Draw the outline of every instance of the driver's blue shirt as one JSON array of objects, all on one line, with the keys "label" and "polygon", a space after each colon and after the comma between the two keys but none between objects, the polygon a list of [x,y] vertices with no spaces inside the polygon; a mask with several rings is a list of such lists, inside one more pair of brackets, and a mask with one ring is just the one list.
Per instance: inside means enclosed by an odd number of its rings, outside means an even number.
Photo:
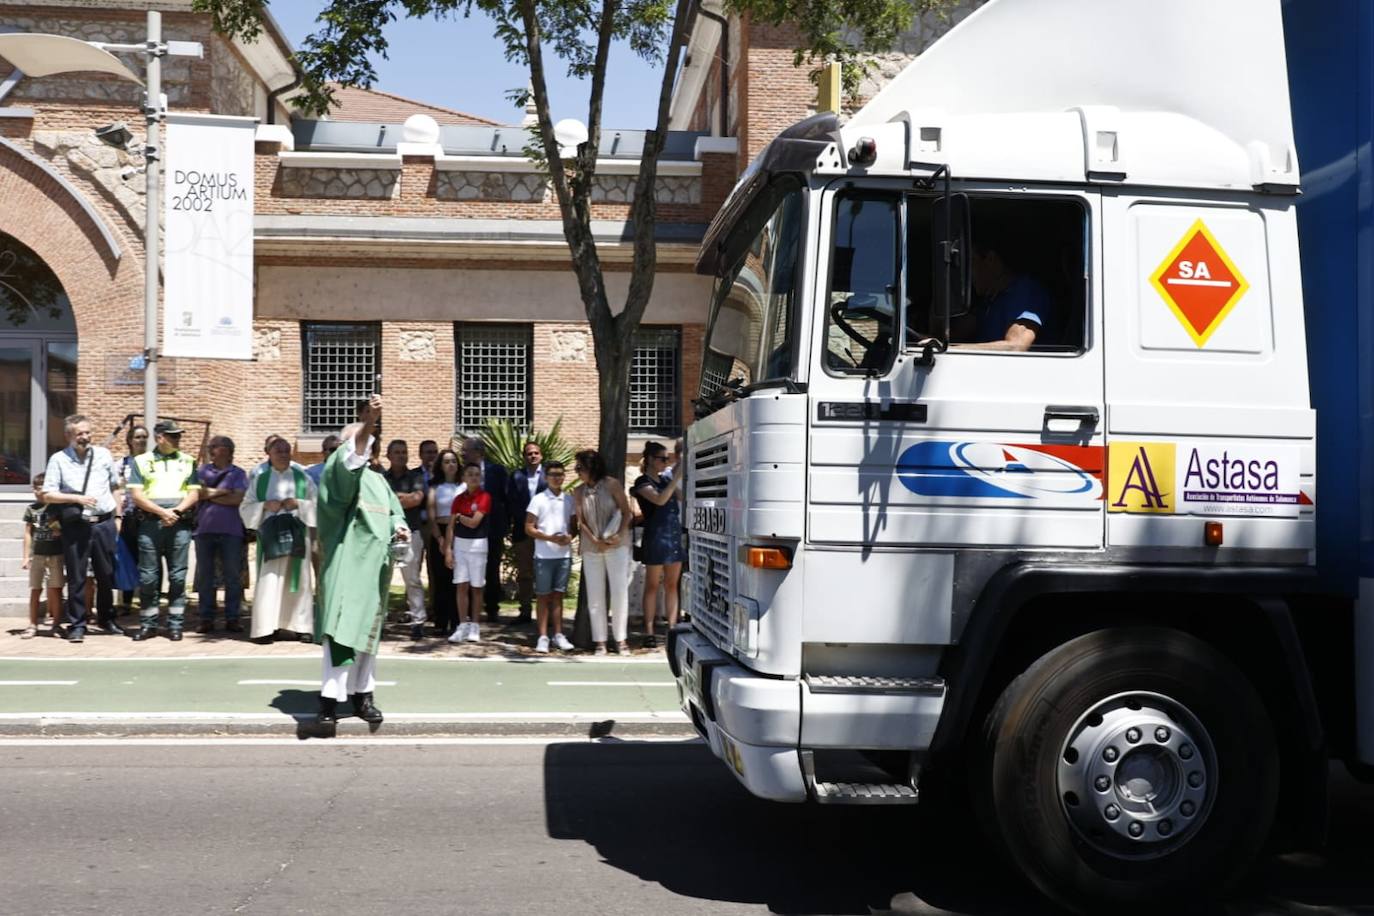
[{"label": "driver's blue shirt", "polygon": [[1054,308],[1052,298],[1046,289],[1032,277],[1023,274],[1015,276],[1005,288],[989,300],[978,314],[975,342],[979,343],[1003,340],[1010,326],[1019,320],[1036,325],[1038,343],[1047,343],[1044,337],[1045,329],[1049,328],[1054,317]]}]

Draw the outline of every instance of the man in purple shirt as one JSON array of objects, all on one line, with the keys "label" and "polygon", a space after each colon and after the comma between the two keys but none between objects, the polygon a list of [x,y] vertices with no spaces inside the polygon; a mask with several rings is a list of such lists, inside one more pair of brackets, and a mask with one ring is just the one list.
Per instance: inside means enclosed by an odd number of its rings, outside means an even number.
[{"label": "man in purple shirt", "polygon": [[244,529],[238,509],[248,485],[246,472],[233,464],[235,444],[226,436],[213,436],[207,444],[211,462],[200,467],[197,473],[200,489],[194,538],[197,564],[197,587],[200,615],[199,633],[213,633],[216,604],[215,559],[219,558],[223,573],[225,593],[225,630],[232,633],[244,632],[239,621],[243,590],[241,577],[244,552]]}]

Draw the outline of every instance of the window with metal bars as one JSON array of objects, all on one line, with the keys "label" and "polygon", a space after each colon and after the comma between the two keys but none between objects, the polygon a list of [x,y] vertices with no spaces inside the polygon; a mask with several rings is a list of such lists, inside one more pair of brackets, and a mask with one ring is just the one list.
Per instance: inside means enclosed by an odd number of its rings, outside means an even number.
[{"label": "window with metal bars", "polygon": [[357,402],[380,390],[381,378],[380,355],[380,326],[376,324],[306,323],[302,325],[303,385],[303,431],[309,433],[334,433],[355,420]]},{"label": "window with metal bars", "polygon": [[629,431],[633,435],[651,435],[673,437],[680,435],[680,332],[678,328],[642,327],[635,332],[634,349],[630,371]]},{"label": "window with metal bars", "polygon": [[525,324],[460,323],[455,326],[455,378],[456,384],[455,431],[465,434],[475,433],[487,419],[506,419],[518,425],[528,425],[532,418],[532,326]]}]

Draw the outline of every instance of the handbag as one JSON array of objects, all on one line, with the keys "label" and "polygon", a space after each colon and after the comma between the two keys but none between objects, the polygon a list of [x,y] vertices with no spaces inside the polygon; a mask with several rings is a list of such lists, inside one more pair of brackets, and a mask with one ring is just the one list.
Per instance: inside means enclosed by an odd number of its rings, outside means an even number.
[{"label": "handbag", "polygon": [[139,577],[137,563],[128,544],[123,538],[116,539],[114,573],[114,586],[118,591],[129,592],[139,590]]},{"label": "handbag", "polygon": [[[82,517],[87,507],[79,503],[62,503],[52,507],[59,523],[65,525],[74,522]],[[94,460],[94,451],[88,451],[86,466],[86,471],[80,494],[84,496],[87,490]]]}]

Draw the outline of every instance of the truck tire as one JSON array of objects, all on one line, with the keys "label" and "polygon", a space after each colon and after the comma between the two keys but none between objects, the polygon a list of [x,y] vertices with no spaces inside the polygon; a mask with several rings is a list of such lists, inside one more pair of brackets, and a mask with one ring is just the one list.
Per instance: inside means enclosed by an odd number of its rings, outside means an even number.
[{"label": "truck tire", "polygon": [[1270,718],[1256,691],[1234,665],[1209,646],[1188,634],[1164,628],[1135,627],[1099,630],[1071,640],[1038,659],[1004,690],[986,720],[974,796],[993,835],[1019,869],[1046,895],[1081,912],[1144,909],[1161,912],[1189,909],[1202,893],[1223,891],[1252,864],[1267,838],[1274,816],[1279,781],[1276,742]]}]

